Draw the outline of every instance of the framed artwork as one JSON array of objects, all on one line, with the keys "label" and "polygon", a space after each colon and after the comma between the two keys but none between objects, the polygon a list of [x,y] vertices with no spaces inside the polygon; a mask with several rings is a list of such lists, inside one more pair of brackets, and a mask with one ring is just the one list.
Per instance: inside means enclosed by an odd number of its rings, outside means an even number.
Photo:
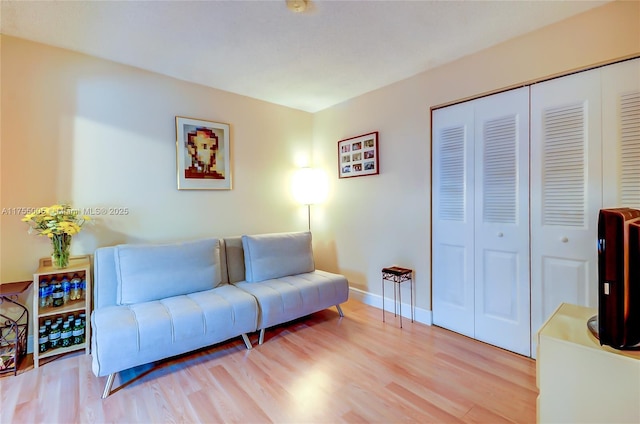
[{"label": "framed artwork", "polygon": [[370,175],[379,174],[378,145],[378,132],[370,133],[342,140],[338,142],[339,173],[339,178],[345,178]]},{"label": "framed artwork", "polygon": [[230,129],[229,124],[219,123],[182,117],[176,117],[176,150],[177,172],[177,189],[182,190],[231,190],[230,148],[229,135]]}]

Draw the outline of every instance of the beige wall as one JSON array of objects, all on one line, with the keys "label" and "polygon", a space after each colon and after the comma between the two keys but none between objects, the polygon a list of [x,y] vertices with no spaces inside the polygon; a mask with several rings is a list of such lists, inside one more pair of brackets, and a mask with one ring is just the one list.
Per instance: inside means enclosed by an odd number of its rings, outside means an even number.
[{"label": "beige wall", "polygon": [[[332,178],[330,199],[326,204],[316,206],[314,211],[316,219],[314,237],[317,246],[316,253],[318,265],[331,269],[338,269],[348,276],[352,286],[365,292],[365,301],[379,305],[381,290],[381,268],[393,264],[415,269],[418,316],[426,322],[430,317],[430,109],[434,106],[486,93],[624,57],[640,54],[640,2],[616,2],[466,57],[462,59],[314,114],[314,161],[335,174],[337,157],[336,144],[338,140],[373,131],[380,131],[380,175],[341,180]],[[402,295],[408,304],[409,292],[406,283]]]},{"label": "beige wall", "polygon": [[[294,202],[289,191],[291,172],[309,160],[312,123],[311,114],[204,87],[91,57],[11,37],[2,36],[2,88],[1,203],[1,277],[4,282],[31,278],[40,257],[50,255],[50,242],[46,238],[27,234],[27,226],[12,208],[45,206],[66,201],[80,208],[115,207],[128,209],[128,215],[95,216],[96,224],[73,238],[72,254],[92,253],[97,247],[128,242],[155,242],[250,233],[306,230],[306,209]],[[175,115],[231,123],[233,191],[177,191],[176,186]]]}]

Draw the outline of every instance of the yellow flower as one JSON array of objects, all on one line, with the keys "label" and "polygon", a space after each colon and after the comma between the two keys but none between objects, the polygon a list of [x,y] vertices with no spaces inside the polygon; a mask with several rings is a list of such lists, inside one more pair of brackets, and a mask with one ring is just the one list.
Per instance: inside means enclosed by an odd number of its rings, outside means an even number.
[{"label": "yellow flower", "polygon": [[86,222],[91,220],[89,216],[78,216],[79,211],[66,204],[57,204],[51,206],[38,208],[34,213],[26,214],[21,220],[30,226],[29,233],[34,231],[39,235],[43,235],[51,238],[55,235],[61,235],[65,234],[71,236],[79,233]]},{"label": "yellow flower", "polygon": [[46,209],[46,214],[49,215],[53,216],[57,214],[61,209],[61,206],[59,205],[54,205],[47,208]]}]

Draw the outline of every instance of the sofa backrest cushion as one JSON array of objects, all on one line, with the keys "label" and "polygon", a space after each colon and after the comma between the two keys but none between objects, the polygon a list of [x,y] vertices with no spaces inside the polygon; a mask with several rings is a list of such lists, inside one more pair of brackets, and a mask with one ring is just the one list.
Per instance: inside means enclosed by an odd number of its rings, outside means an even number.
[{"label": "sofa backrest cushion", "polygon": [[118,280],[116,272],[114,254],[115,256],[116,246],[99,247],[94,253],[94,279],[92,280],[93,302],[91,305],[92,309],[116,305],[117,303],[117,292]]},{"label": "sofa backrest cushion", "polygon": [[242,236],[224,237],[224,240],[227,277],[229,283],[233,283],[245,281],[245,266]]},{"label": "sofa backrest cushion", "polygon": [[246,282],[256,282],[314,271],[315,267],[313,258],[311,232],[299,232],[297,233],[283,233],[256,235],[242,235],[242,242],[244,251],[245,273]]},{"label": "sofa backrest cushion", "polygon": [[114,256],[118,283],[117,288],[117,303],[121,305],[127,305],[212,289],[221,283],[220,248],[220,241],[216,238],[205,239],[178,243],[149,245],[120,245],[116,247]]}]

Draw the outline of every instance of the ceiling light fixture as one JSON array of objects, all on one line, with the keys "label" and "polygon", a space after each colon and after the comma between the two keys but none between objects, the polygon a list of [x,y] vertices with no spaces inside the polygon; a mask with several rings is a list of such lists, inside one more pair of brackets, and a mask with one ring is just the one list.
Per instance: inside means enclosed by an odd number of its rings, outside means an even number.
[{"label": "ceiling light fixture", "polygon": [[306,0],[286,0],[286,2],[287,8],[295,13],[300,13],[304,12],[307,8],[307,4],[309,2]]}]

